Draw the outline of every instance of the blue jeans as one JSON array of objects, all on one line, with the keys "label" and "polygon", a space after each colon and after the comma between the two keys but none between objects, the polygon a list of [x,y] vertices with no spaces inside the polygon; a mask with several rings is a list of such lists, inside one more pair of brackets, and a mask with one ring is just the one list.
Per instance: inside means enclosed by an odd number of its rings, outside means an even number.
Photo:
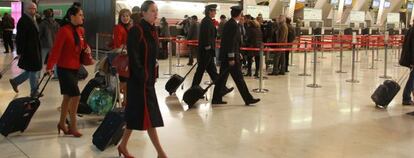
[{"label": "blue jeans", "polygon": [[411,101],[411,95],[413,90],[414,82],[414,71],[411,70],[410,74],[403,92],[403,102],[407,102]]},{"label": "blue jeans", "polygon": [[22,83],[28,79],[30,80],[31,95],[37,92],[38,81],[40,76],[40,71],[25,71],[18,76],[11,80],[18,85],[22,84]]}]

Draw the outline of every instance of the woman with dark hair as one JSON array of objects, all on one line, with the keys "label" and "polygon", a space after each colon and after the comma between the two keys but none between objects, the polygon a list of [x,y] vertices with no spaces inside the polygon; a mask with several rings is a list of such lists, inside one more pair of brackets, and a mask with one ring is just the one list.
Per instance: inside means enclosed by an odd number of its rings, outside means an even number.
[{"label": "woman with dark hair", "polygon": [[[127,36],[128,30],[132,27],[131,20],[130,15],[131,17],[131,11],[128,9],[121,9],[119,13],[118,19],[118,23],[113,29],[113,49],[120,49],[122,53],[123,53],[122,49],[126,48]],[[127,79],[129,76],[127,74],[123,73],[119,73],[120,86],[120,90],[124,97],[122,104],[123,105],[127,104],[126,103],[125,99],[126,95],[126,85]],[[123,67],[122,65],[124,64],[117,65],[114,63],[117,68],[117,70],[122,71],[127,71],[129,67]],[[116,61],[119,63],[128,63],[127,58],[118,58],[124,60],[122,61]],[[121,55],[125,56],[125,54],[120,54]]]},{"label": "woman with dark hair", "polygon": [[155,25],[154,25],[158,15],[158,9],[156,4],[152,1],[145,1],[141,7],[143,18],[138,24],[131,28],[128,34],[127,45],[130,75],[127,85],[127,105],[125,109],[125,113],[126,129],[123,135],[122,141],[118,147],[119,156],[123,155],[124,157],[129,158],[134,157],[130,155],[127,149],[127,144],[130,136],[133,130],[146,130],[160,158],[165,158],[167,157],[160,144],[156,128],[164,126],[162,117],[157,100],[157,98],[154,85],[156,80],[156,57],[158,52],[159,44],[158,36]]},{"label": "woman with dark hair", "polygon": [[[53,74],[52,69],[55,64],[57,64],[57,70],[60,87],[63,98],[61,106],[61,111],[60,120],[57,126],[58,132],[62,131],[66,135],[72,135],[75,137],[80,137],[83,135],[78,131],[77,126],[76,115],[80,97],[80,91],[78,85],[78,79],[77,74],[81,65],[80,60],[81,52],[87,53],[91,53],[91,49],[87,44],[84,38],[84,31],[81,25],[83,24],[84,20],[83,12],[81,8],[76,6],[71,6],[68,10],[64,18],[64,25],[60,28],[58,32],[49,56],[46,71],[51,75]],[[69,127],[66,127],[65,123],[68,112],[69,113],[70,119]]]}]

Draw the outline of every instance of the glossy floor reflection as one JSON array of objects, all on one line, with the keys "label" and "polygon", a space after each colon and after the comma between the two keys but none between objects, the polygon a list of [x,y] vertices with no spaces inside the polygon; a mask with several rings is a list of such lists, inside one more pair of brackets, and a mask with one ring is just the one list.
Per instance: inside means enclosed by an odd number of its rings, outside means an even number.
[{"label": "glossy floor reflection", "polygon": [[[401,91],[386,110],[375,109],[370,97],[375,88],[385,80],[378,77],[384,74],[384,61],[375,61],[374,65],[375,69],[371,69],[371,52],[360,51],[359,56],[360,62],[356,62],[356,79],[361,82],[354,84],[345,81],[351,78],[351,52],[345,52],[343,70],[349,73],[337,74],[339,63],[338,52],[325,52],[323,58],[319,55],[317,66],[316,81],[323,88],[310,88],[305,86],[312,83],[313,76],[303,77],[297,75],[303,72],[303,53],[294,54],[293,65],[289,68],[290,72],[283,76],[270,76],[264,83],[264,87],[270,90],[266,94],[253,93],[254,97],[262,98],[261,102],[254,106],[246,107],[243,102],[237,90],[223,98],[230,103],[226,105],[213,106],[207,100],[200,100],[194,109],[189,109],[181,99],[184,90],[190,86],[193,72],[185,82],[183,90],[179,89],[176,95],[170,97],[164,89],[168,76],[162,75],[168,71],[168,60],[160,61],[161,68],[160,73],[161,77],[156,84],[159,102],[166,126],[158,129],[160,139],[168,155],[173,158],[250,158],[254,157],[262,158],[412,158],[412,147],[414,143],[414,117],[404,113],[414,111],[414,107],[401,106]],[[58,82],[54,81],[46,89],[45,96],[41,99],[42,103],[25,133],[12,134],[8,138],[0,137],[0,157],[9,157],[13,158],[26,157],[40,158],[49,157],[77,157],[81,158],[100,157],[117,157],[116,147],[110,147],[102,153],[92,145],[92,135],[99,124],[100,117],[90,116],[79,118],[79,126],[84,136],[80,138],[58,136],[56,126],[59,116],[57,109],[60,105],[61,97],[59,93]],[[0,113],[4,111],[9,102],[14,98],[28,95],[29,86],[27,82],[19,87],[20,92],[17,96],[12,90],[8,82],[9,78],[18,74],[20,70],[15,65],[0,81]],[[129,145],[130,153],[139,158],[155,158],[156,154],[147,134],[143,132],[134,132]],[[387,73],[395,79],[406,72],[405,68],[393,66],[397,64],[395,52],[389,51]],[[0,54],[0,65],[2,69],[11,60],[11,55]],[[245,78],[250,90],[258,87],[258,80],[251,77]],[[190,67],[173,67],[173,73],[185,74]],[[311,59],[313,54],[309,54],[307,72],[311,73],[313,66]],[[85,81],[80,82],[80,87],[84,86],[93,75]],[[211,99],[212,88],[208,93],[206,98]],[[234,86],[233,80],[228,81],[229,86]],[[381,50],[379,58],[383,60],[384,56]],[[205,75],[203,82],[208,81],[209,77]],[[88,67],[89,72],[93,73],[93,67]],[[188,60],[182,59],[183,65]],[[173,64],[177,63],[174,57]]]}]

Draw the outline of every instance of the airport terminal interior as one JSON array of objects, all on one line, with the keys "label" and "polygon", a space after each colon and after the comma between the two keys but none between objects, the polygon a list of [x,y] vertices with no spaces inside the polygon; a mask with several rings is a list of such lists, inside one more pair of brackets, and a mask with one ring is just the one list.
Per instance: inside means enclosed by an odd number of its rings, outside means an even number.
[{"label": "airport terminal interior", "polygon": [[[167,0],[155,0],[159,10],[155,26],[160,27],[160,19],[164,17],[168,26],[169,36],[159,36],[159,53],[164,53],[158,57],[158,77],[155,84],[156,95],[164,126],[156,128],[160,143],[167,156],[171,158],[349,158],[413,158],[414,131],[414,102],[403,106],[403,92],[410,75],[410,69],[400,64],[404,53],[410,54],[410,43],[404,48],[414,20],[413,0]],[[6,135],[1,132],[8,128],[2,124],[6,111],[13,100],[31,95],[29,79],[18,86],[18,93],[15,92],[9,80],[26,71],[19,66],[20,59],[15,59],[19,45],[9,51],[1,43],[0,50],[0,134],[0,157],[9,158],[103,158],[118,157],[117,145],[108,145],[103,152],[92,141],[97,128],[104,122],[105,113],[77,114],[77,127],[82,136],[77,138],[70,135],[59,134],[56,125],[59,121],[62,99],[59,79],[52,78],[46,87],[40,101],[40,106],[34,114],[24,132],[17,131]],[[212,104],[214,85],[192,106],[183,100],[184,93],[191,88],[196,68],[191,71],[192,65],[187,64],[193,47],[197,51],[198,40],[187,39],[182,22],[188,17],[197,16],[200,24],[204,16],[204,10],[213,4],[217,5],[217,13],[213,19],[219,23],[221,14],[231,19],[232,6],[241,6],[244,17],[248,15],[262,26],[263,38],[263,47],[251,47],[243,44],[240,53],[254,53],[260,58],[260,67],[252,66],[252,75],[243,75],[247,88],[254,98],[260,98],[259,102],[246,106],[235,82],[230,75],[226,85],[235,89],[222,98],[227,104]],[[135,6],[140,6],[145,0],[36,0],[38,16],[42,18],[45,9],[52,8],[57,21],[61,20],[74,2],[80,2],[85,16],[84,27],[86,40],[91,49],[96,64],[85,66],[88,76],[79,80],[78,86],[81,92],[96,75],[101,73],[100,63],[115,51],[107,45],[113,39],[112,30],[118,22],[119,11],[126,8],[131,10]],[[140,158],[153,158],[159,156],[147,132],[140,130],[133,130],[127,146],[129,152],[132,156]],[[278,28],[272,28],[272,23],[281,23],[280,17],[291,19],[295,34],[294,40],[290,42],[273,41],[271,36],[279,33]],[[16,25],[25,12],[25,5],[31,1],[7,0],[0,2],[0,14],[10,13]],[[391,96],[391,101],[383,105],[377,105],[372,96],[376,90],[385,81],[394,81],[401,87],[395,97],[391,94],[382,95],[380,99]],[[290,51],[286,63],[288,71],[273,75],[275,54]],[[185,76],[189,74],[172,95],[164,88],[174,74]],[[208,73],[204,72],[200,87],[205,88],[213,82]],[[220,71],[220,58],[214,58],[214,66]],[[121,95],[116,95],[110,103],[126,98]],[[243,64],[238,70],[245,74],[249,73]],[[13,29],[13,43],[16,42],[17,29]],[[40,77],[46,72],[46,65],[43,65]],[[121,103],[115,103],[113,109],[119,109]],[[221,48],[216,48],[215,53],[219,56]],[[218,36],[217,47],[222,42]],[[207,32],[199,31],[199,37]],[[409,94],[414,95],[412,86]],[[227,34],[222,31],[222,39]],[[193,65],[198,61],[195,56]],[[258,73],[254,75],[256,68]]]}]

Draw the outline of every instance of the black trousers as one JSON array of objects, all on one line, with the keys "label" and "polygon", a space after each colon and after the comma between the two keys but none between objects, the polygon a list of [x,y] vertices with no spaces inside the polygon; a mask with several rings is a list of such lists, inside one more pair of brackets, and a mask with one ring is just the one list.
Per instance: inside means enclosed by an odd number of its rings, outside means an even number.
[{"label": "black trousers", "polygon": [[290,51],[286,51],[285,54],[285,72],[289,71],[288,70],[289,63],[289,59]]},{"label": "black trousers", "polygon": [[11,31],[3,31],[3,39],[4,45],[6,52],[10,52],[9,51],[9,46],[11,50],[10,51],[13,51],[14,49],[14,47],[12,39],[13,32]]},{"label": "black trousers", "polygon": [[244,80],[242,72],[240,68],[241,66],[240,60],[236,60],[234,65],[232,66],[231,67],[227,61],[222,61],[220,65],[220,72],[219,77],[215,85],[214,91],[213,94],[213,101],[222,101],[222,97],[223,97],[222,93],[221,93],[225,87],[229,74],[231,75],[242,97],[244,101],[245,102],[249,101],[253,99],[253,97],[250,93]]},{"label": "black trousers", "polygon": [[189,64],[191,64],[192,65],[194,61],[192,60],[194,60],[194,56],[198,56],[196,55],[197,53],[198,47],[196,46],[188,46],[190,47],[190,51],[188,55],[189,59],[188,65]]},{"label": "black trousers", "polygon": [[193,79],[192,86],[195,86],[200,84],[204,73],[206,70],[209,75],[211,79],[211,80],[215,81],[216,80],[218,76],[217,69],[214,63],[214,58],[215,50],[213,49],[205,51],[205,50],[199,52],[199,54],[197,57],[198,65],[195,73]]},{"label": "black trousers", "polygon": [[258,74],[259,69],[260,65],[259,66],[260,62],[260,55],[256,52],[252,52],[252,54],[248,55],[247,58],[247,74],[251,74],[251,70],[253,61],[253,57],[255,60],[255,64],[256,68],[255,71],[255,75]]}]

